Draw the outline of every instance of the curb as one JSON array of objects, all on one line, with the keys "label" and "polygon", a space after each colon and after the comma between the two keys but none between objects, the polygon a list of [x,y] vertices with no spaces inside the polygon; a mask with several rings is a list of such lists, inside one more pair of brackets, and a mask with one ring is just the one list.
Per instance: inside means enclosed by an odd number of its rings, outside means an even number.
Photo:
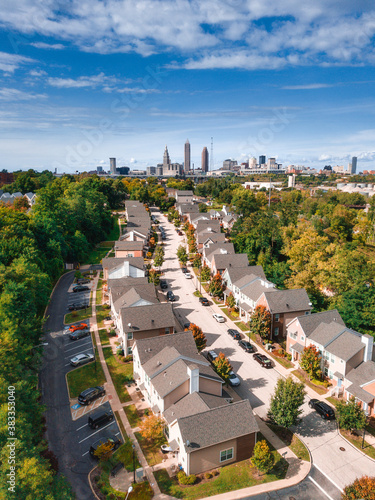
[{"label": "curb", "polygon": [[101,500],[100,499],[96,494],[93,488],[93,486],[90,478],[91,474],[98,466],[95,466],[93,469],[92,468],[88,474],[88,480],[90,487],[91,490],[97,500]]},{"label": "curb", "polygon": [[50,302],[51,298],[55,291],[55,290],[63,276],[65,276],[73,272],[75,272],[75,270],[72,270],[62,274],[61,275],[55,284],[50,294],[49,298],[48,303],[43,314],[43,319],[46,319],[46,313],[50,304]]},{"label": "curb", "polygon": [[[369,456],[360,449],[358,448],[345,438],[340,431],[340,429],[338,429],[338,432],[341,438],[345,440],[349,445],[357,451],[361,453],[365,458],[369,459],[375,463],[375,459]],[[374,448],[374,446],[370,445],[371,446]]]}]

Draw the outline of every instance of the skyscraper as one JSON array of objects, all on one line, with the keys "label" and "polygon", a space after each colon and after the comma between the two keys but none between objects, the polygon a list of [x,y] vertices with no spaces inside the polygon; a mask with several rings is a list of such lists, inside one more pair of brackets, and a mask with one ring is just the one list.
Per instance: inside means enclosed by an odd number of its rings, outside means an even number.
[{"label": "skyscraper", "polygon": [[110,158],[110,173],[112,174],[116,174],[116,158]]},{"label": "skyscraper", "polygon": [[357,157],[352,157],[351,168],[351,172],[349,172],[353,175],[356,174],[357,162]]},{"label": "skyscraper", "polygon": [[209,160],[209,156],[208,152],[207,147],[204,147],[202,153],[202,157],[201,164],[202,172],[208,172]]},{"label": "skyscraper", "polygon": [[164,169],[168,169],[168,167],[170,164],[170,159],[167,147],[167,145],[166,145],[163,157],[163,167]]},{"label": "skyscraper", "polygon": [[259,165],[263,165],[266,164],[266,156],[264,155],[260,155],[259,158]]},{"label": "skyscraper", "polygon": [[184,170],[185,172],[189,172],[190,171],[191,153],[189,140],[187,139],[184,146]]}]

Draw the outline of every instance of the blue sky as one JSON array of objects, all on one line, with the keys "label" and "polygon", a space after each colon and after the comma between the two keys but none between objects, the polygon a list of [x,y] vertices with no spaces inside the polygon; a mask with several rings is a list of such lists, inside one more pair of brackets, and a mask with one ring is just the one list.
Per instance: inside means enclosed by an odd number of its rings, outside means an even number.
[{"label": "blue sky", "polygon": [[375,4],[368,0],[315,0],[309,6],[298,0],[176,0],[71,0],[67,2],[52,0],[13,0],[0,6],[0,169],[57,168],[60,173],[94,169],[98,164],[109,168],[109,157],[116,157],[118,166],[126,165],[141,169],[160,162],[167,143],[172,161],[183,162],[183,143],[189,138],[194,165],[200,166],[202,148],[214,140],[214,164],[217,169],[227,157],[240,161],[262,154],[277,157],[280,163],[321,167],[327,164],[347,164],[352,155],[358,156],[358,170],[375,169],[375,79],[374,64]]}]

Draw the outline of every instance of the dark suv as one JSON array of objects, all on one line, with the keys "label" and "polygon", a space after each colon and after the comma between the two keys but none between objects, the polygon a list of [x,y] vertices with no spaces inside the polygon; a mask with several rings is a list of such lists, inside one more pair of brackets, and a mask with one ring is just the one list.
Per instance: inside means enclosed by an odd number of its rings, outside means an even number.
[{"label": "dark suv", "polygon": [[112,410],[99,410],[91,415],[88,419],[88,424],[91,428],[96,429],[110,422],[114,419],[114,416]]},{"label": "dark suv", "polygon": [[174,294],[170,289],[167,293],[167,297],[168,301],[172,302],[175,301],[175,296]]},{"label": "dark suv", "polygon": [[99,439],[92,444],[89,451],[91,456],[95,457],[96,459],[95,453],[98,447],[103,445],[104,444],[110,444],[111,448],[108,452],[108,453],[113,450],[116,450],[121,444],[121,440],[114,435],[112,434],[107,434],[107,435]]},{"label": "dark suv", "polygon": [[253,358],[263,367],[268,368],[272,368],[272,364],[270,360],[264,355],[259,353],[257,353],[253,355]]},{"label": "dark suv", "polygon": [[207,298],[203,297],[199,297],[199,302],[204,306],[209,306],[209,302]]},{"label": "dark suv", "polygon": [[232,338],[236,340],[240,340],[241,339],[241,335],[240,334],[237,330],[233,329],[228,329],[227,332]]},{"label": "dark suv", "polygon": [[83,405],[87,405],[98,398],[104,396],[105,394],[105,389],[101,386],[95,386],[97,387],[92,387],[82,391],[78,397],[78,402]]},{"label": "dark suv", "polygon": [[85,337],[90,335],[90,329],[86,328],[87,329],[82,329],[74,331],[69,334],[69,338],[72,340],[78,340]]},{"label": "dark suv", "polygon": [[238,343],[239,345],[244,351],[249,353],[254,352],[254,348],[252,344],[248,341],[244,340],[240,340]]},{"label": "dark suv", "polygon": [[316,399],[311,399],[308,404],[309,404],[310,408],[312,408],[316,410],[320,415],[322,419],[334,419],[335,415],[334,411],[327,403],[320,401]]},{"label": "dark suv", "polygon": [[73,292],[80,292],[89,290],[91,289],[87,286],[83,285],[78,285],[73,287]]},{"label": "dark suv", "polygon": [[166,289],[168,288],[168,284],[166,280],[162,279],[160,281],[160,288],[162,289]]}]

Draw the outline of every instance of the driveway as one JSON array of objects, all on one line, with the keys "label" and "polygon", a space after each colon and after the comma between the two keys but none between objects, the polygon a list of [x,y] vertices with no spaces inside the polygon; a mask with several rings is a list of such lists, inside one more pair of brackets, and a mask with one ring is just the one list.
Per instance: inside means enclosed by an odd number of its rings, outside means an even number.
[{"label": "driveway", "polygon": [[[62,276],[51,297],[46,316],[47,320],[44,328],[45,340],[49,344],[45,348],[40,377],[40,384],[42,395],[42,401],[46,408],[45,414],[46,420],[46,436],[50,448],[58,458],[60,472],[65,475],[70,483],[77,498],[81,500],[91,500],[95,498],[88,483],[88,474],[96,463],[89,453],[90,445],[109,431],[120,436],[117,424],[113,421],[109,426],[93,431],[87,425],[88,412],[73,422],[65,378],[66,374],[74,368],[70,364],[70,359],[76,354],[83,352],[92,353],[93,349],[91,336],[72,342],[64,329],[63,320],[67,310],[67,305],[72,295],[79,297],[80,293],[68,293],[73,281],[74,271]],[[109,407],[109,403],[105,402],[102,408]]]},{"label": "driveway", "polygon": [[[210,306],[202,306],[193,294],[196,289],[196,279],[189,280],[185,279],[179,265],[176,254],[178,245],[187,241],[185,236],[178,236],[173,225],[167,221],[166,217],[158,214],[158,218],[166,230],[167,240],[164,241],[165,247],[165,262],[162,268],[169,286],[176,296],[176,301],[173,307],[180,324],[190,321],[201,327],[207,338],[207,349],[213,349],[218,352],[222,352],[229,358],[234,370],[238,375],[242,384],[234,390],[243,398],[249,400],[255,412],[262,417],[266,417],[270,398],[277,380],[282,375],[278,371],[277,365],[270,369],[263,368],[252,358],[252,354],[244,352],[238,345],[227,333],[227,328],[235,328],[234,324],[226,317],[226,322],[219,324],[212,316],[213,312],[220,313],[220,308],[211,302]],[[328,422],[321,419],[314,410],[311,410],[306,402],[303,406],[303,422],[296,430],[298,434],[306,443],[312,454],[314,463],[341,489],[345,486],[364,474],[373,475],[375,463],[351,446],[338,434],[335,422]],[[346,451],[341,451],[341,446]]]}]

